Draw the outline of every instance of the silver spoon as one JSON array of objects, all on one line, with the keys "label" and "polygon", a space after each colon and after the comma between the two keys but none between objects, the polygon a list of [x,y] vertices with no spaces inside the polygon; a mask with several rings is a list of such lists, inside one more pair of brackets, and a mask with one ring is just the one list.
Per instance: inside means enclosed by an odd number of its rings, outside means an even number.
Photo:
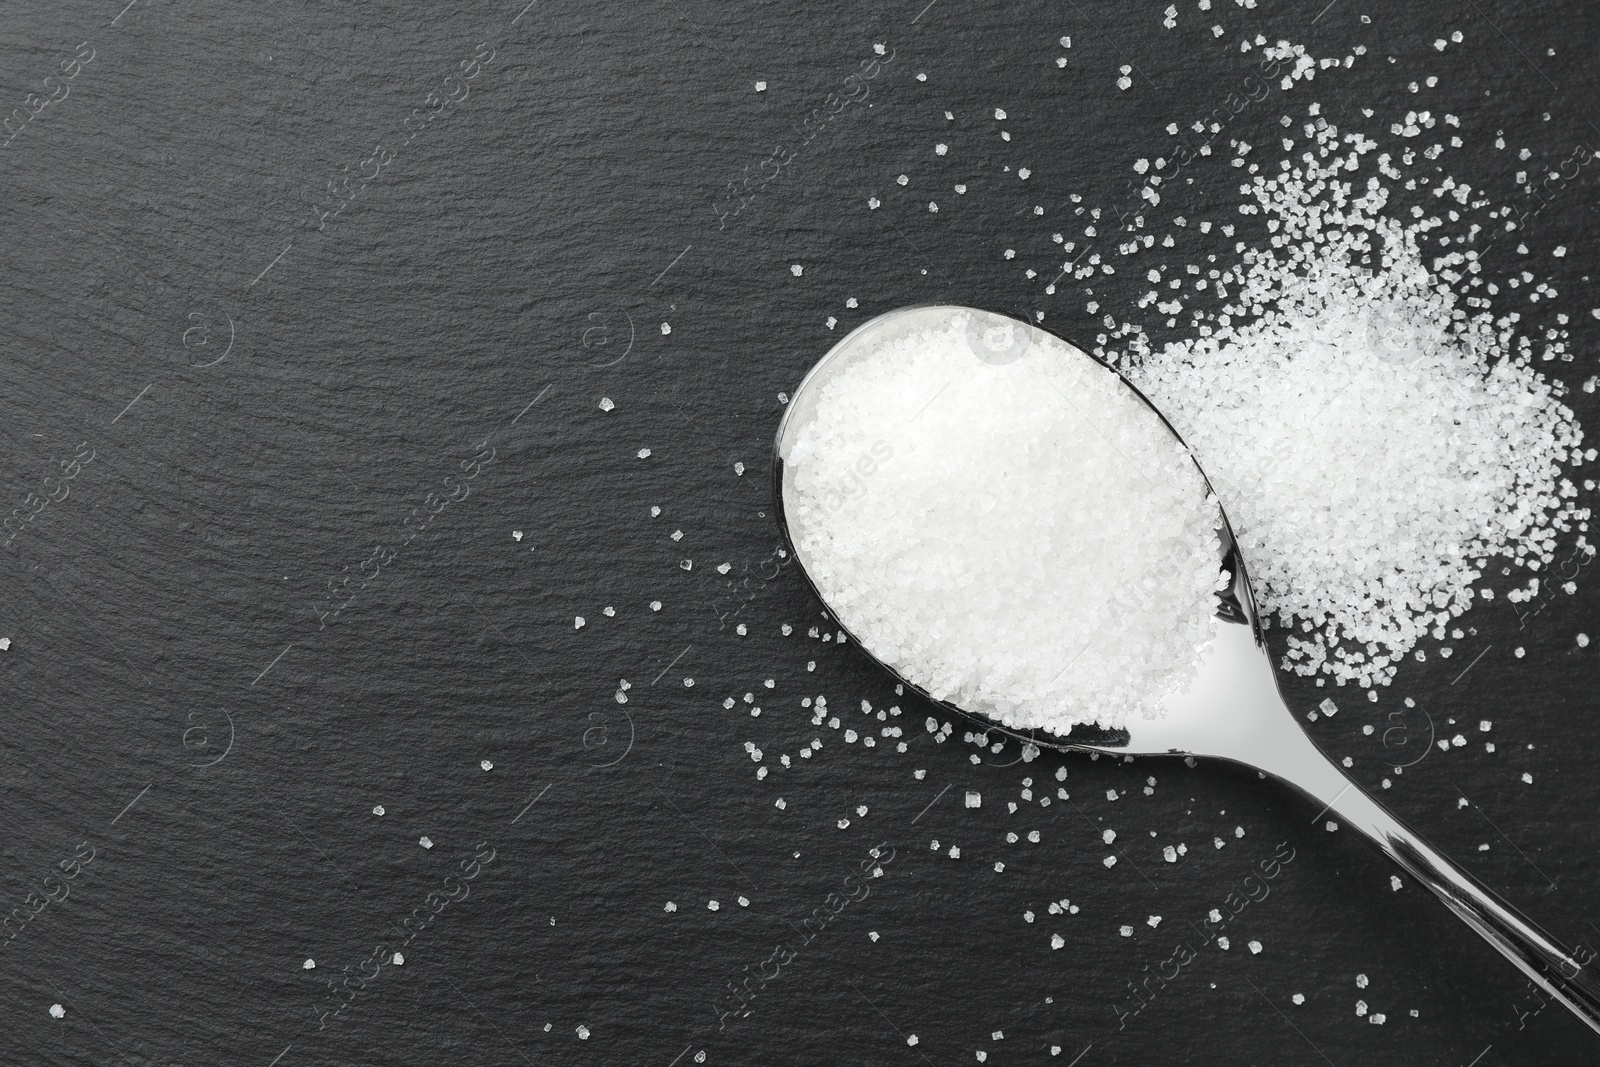
[{"label": "silver spoon", "polygon": [[[1594,953],[1575,954],[1466,872],[1461,870],[1376,802],[1321,753],[1298,724],[1281,695],[1262,635],[1244,562],[1224,518],[1222,570],[1232,577],[1230,588],[1218,595],[1216,637],[1189,691],[1166,701],[1160,718],[1130,717],[1122,729],[1074,726],[1069,737],[1015,733],[979,715],[938,701],[880,660],[854,633],[855,643],[906,686],[950,710],[1043,747],[1123,755],[1190,755],[1228,760],[1267,773],[1295,787],[1360,832],[1552,997],[1600,1033],[1600,983],[1590,965]],[[977,360],[1000,364],[1020,357],[1043,331],[1032,324],[967,307],[936,305],[900,309],[867,321],[836,344],[807,374],[787,407],[777,432],[774,476],[778,522],[804,574],[811,563],[790,535],[784,505],[793,488],[793,473],[784,466],[795,439],[794,429],[813,417],[821,385],[890,338],[915,330],[945,327],[959,316],[968,316],[967,332]],[[1101,367],[1142,400],[1144,410],[1178,436],[1153,405],[1110,368]],[[808,575],[807,584],[827,604]]]}]

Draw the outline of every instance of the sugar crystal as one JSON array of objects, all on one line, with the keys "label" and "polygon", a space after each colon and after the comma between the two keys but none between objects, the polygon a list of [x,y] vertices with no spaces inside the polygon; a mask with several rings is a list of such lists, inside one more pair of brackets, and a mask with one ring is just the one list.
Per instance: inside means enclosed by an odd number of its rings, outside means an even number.
[{"label": "sugar crystal", "polygon": [[836,618],[878,658],[933,696],[1015,727],[1067,732],[1074,723],[1122,724],[1129,714],[1155,716],[1164,698],[1187,687],[1213,634],[1213,594],[1221,587],[1219,512],[1189,454],[1117,375],[1058,339],[1011,320],[966,313],[932,326],[922,322],[886,335],[820,384],[813,411],[786,435],[785,500],[797,551]]}]

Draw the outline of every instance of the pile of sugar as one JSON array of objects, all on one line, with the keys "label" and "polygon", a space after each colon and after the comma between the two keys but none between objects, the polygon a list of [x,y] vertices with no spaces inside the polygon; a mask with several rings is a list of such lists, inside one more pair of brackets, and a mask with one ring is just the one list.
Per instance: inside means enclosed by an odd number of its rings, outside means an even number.
[{"label": "pile of sugar", "polygon": [[930,695],[1017,728],[1041,728],[1065,735],[1075,723],[1121,724],[1129,714],[1155,715],[1166,697],[1186,687],[1213,635],[1215,592],[1222,587],[1218,508],[1187,451],[1113,371],[1044,334],[1015,361],[978,359],[963,319],[880,343],[821,384],[813,416],[786,433],[784,504],[797,553],[835,616],[870,652]]},{"label": "pile of sugar", "polygon": [[[1580,550],[1588,516],[1563,468],[1581,461],[1581,431],[1555,385],[1535,372],[1527,338],[1515,338],[1516,315],[1493,319],[1483,298],[1460,299],[1448,283],[1480,273],[1477,253],[1453,251],[1427,264],[1418,239],[1443,223],[1435,216],[1406,225],[1384,215],[1389,193],[1374,175],[1361,182],[1355,175],[1374,142],[1324,124],[1315,133],[1316,156],[1243,187],[1246,214],[1264,214],[1271,245],[1250,250],[1215,288],[1235,287],[1232,303],[1194,340],[1131,356],[1123,366],[1193,448],[1223,503],[1265,610],[1296,629],[1283,665],[1304,675],[1327,673],[1339,683],[1389,684],[1402,657],[1427,633],[1442,640],[1447,622],[1470,606],[1491,558],[1538,574],[1554,560],[1558,535],[1577,529]],[[1446,179],[1437,191],[1465,205],[1467,189]],[[1378,169],[1396,178],[1385,154]]]}]

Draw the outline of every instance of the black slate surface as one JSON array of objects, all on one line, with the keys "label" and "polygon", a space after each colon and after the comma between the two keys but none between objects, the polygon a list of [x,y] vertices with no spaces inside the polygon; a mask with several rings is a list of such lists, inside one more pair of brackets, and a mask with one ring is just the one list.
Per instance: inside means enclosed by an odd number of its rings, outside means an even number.
[{"label": "black slate surface", "polygon": [[[805,636],[825,621],[792,568],[777,565],[767,475],[781,393],[845,330],[890,307],[935,300],[1046,311],[1046,326],[1087,346],[1102,328],[1079,285],[1043,294],[1074,206],[1136,206],[1135,159],[1171,151],[1165,128],[1214,115],[1275,165],[1279,117],[1308,107],[1378,138],[1410,108],[1460,115],[1463,142],[1441,165],[1529,218],[1526,257],[1502,241],[1490,267],[1552,280],[1560,297],[1522,309],[1539,330],[1565,312],[1578,360],[1543,368],[1575,387],[1595,371],[1595,168],[1585,167],[1542,208],[1515,180],[1597,143],[1594,11],[1549,3],[1181,3],[1175,30],[1152,3],[665,4],[65,2],[4,10],[0,71],[13,137],[0,154],[4,279],[0,483],[12,508],[54,493],[1,561],[0,910],[13,916],[0,955],[0,1062],[11,1064],[1115,1064],[1592,1064],[1600,1044],[1414,885],[1393,892],[1386,861],[1284,789],[1227,767],[997,752],[925,733],[926,706],[894,692],[856,650]],[[1313,734],[1428,837],[1567,941],[1597,943],[1595,658],[1600,598],[1586,575],[1577,594],[1473,609],[1452,658],[1410,663],[1377,705],[1346,689]],[[1148,1007],[1119,1021],[1118,1006],[1260,863],[1293,850],[1267,894],[1229,923],[1230,951],[1207,947]],[[1257,33],[1360,62],[1233,111]],[[1238,177],[1226,149],[1188,166],[1146,223],[1236,218]],[[1133,269],[1093,283],[1105,311],[1126,319],[1146,284]],[[731,219],[725,189],[748,169],[767,184]],[[1231,252],[1232,241],[1188,228],[1179,255]],[[753,974],[747,1014],[722,1018],[729,986]],[[821,694],[841,727],[813,727],[800,699]],[[803,926],[816,907],[843,908],[820,934]],[[1593,395],[1568,398],[1587,426],[1600,424]],[[1285,677],[1298,707],[1330,694]],[[879,845],[882,877],[854,881]],[[330,587],[359,591],[335,616]]]}]

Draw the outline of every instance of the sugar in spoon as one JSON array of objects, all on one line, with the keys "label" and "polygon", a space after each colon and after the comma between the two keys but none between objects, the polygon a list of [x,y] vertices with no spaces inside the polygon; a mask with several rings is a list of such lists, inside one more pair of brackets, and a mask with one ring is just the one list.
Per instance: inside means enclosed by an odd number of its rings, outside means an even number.
[{"label": "sugar in spoon", "polygon": [[[1166,699],[1157,718],[1130,715],[1119,729],[1074,725],[1065,736],[1034,731],[1020,737],[1043,747],[1118,755],[1207,757],[1231,761],[1266,773],[1299,789],[1344,825],[1356,829],[1522,971],[1532,982],[1600,1033],[1600,989],[1589,953],[1576,954],[1447,858],[1379,804],[1317,748],[1293,716],[1281,694],[1263,637],[1243,558],[1224,515],[1220,532],[1226,588],[1217,594],[1214,640],[1186,691]],[[796,501],[794,447],[798,430],[814,418],[823,387],[840,380],[840,372],[895,338],[956,323],[976,338],[999,338],[998,343],[974,345],[973,372],[1020,357],[1036,339],[1082,353],[1031,324],[972,308],[937,305],[898,309],[868,321],[841,340],[808,372],[787,406],[777,432],[774,474],[778,522],[811,588],[855,644],[902,683],[943,707],[993,728],[1015,733],[984,715],[937,700],[908,677],[916,671],[895,669],[829,604],[814,577],[818,563],[791,530],[788,509]],[[1111,377],[1140,401],[1130,409],[1182,440],[1151,403],[1112,369],[1095,361],[1097,371]]]}]

